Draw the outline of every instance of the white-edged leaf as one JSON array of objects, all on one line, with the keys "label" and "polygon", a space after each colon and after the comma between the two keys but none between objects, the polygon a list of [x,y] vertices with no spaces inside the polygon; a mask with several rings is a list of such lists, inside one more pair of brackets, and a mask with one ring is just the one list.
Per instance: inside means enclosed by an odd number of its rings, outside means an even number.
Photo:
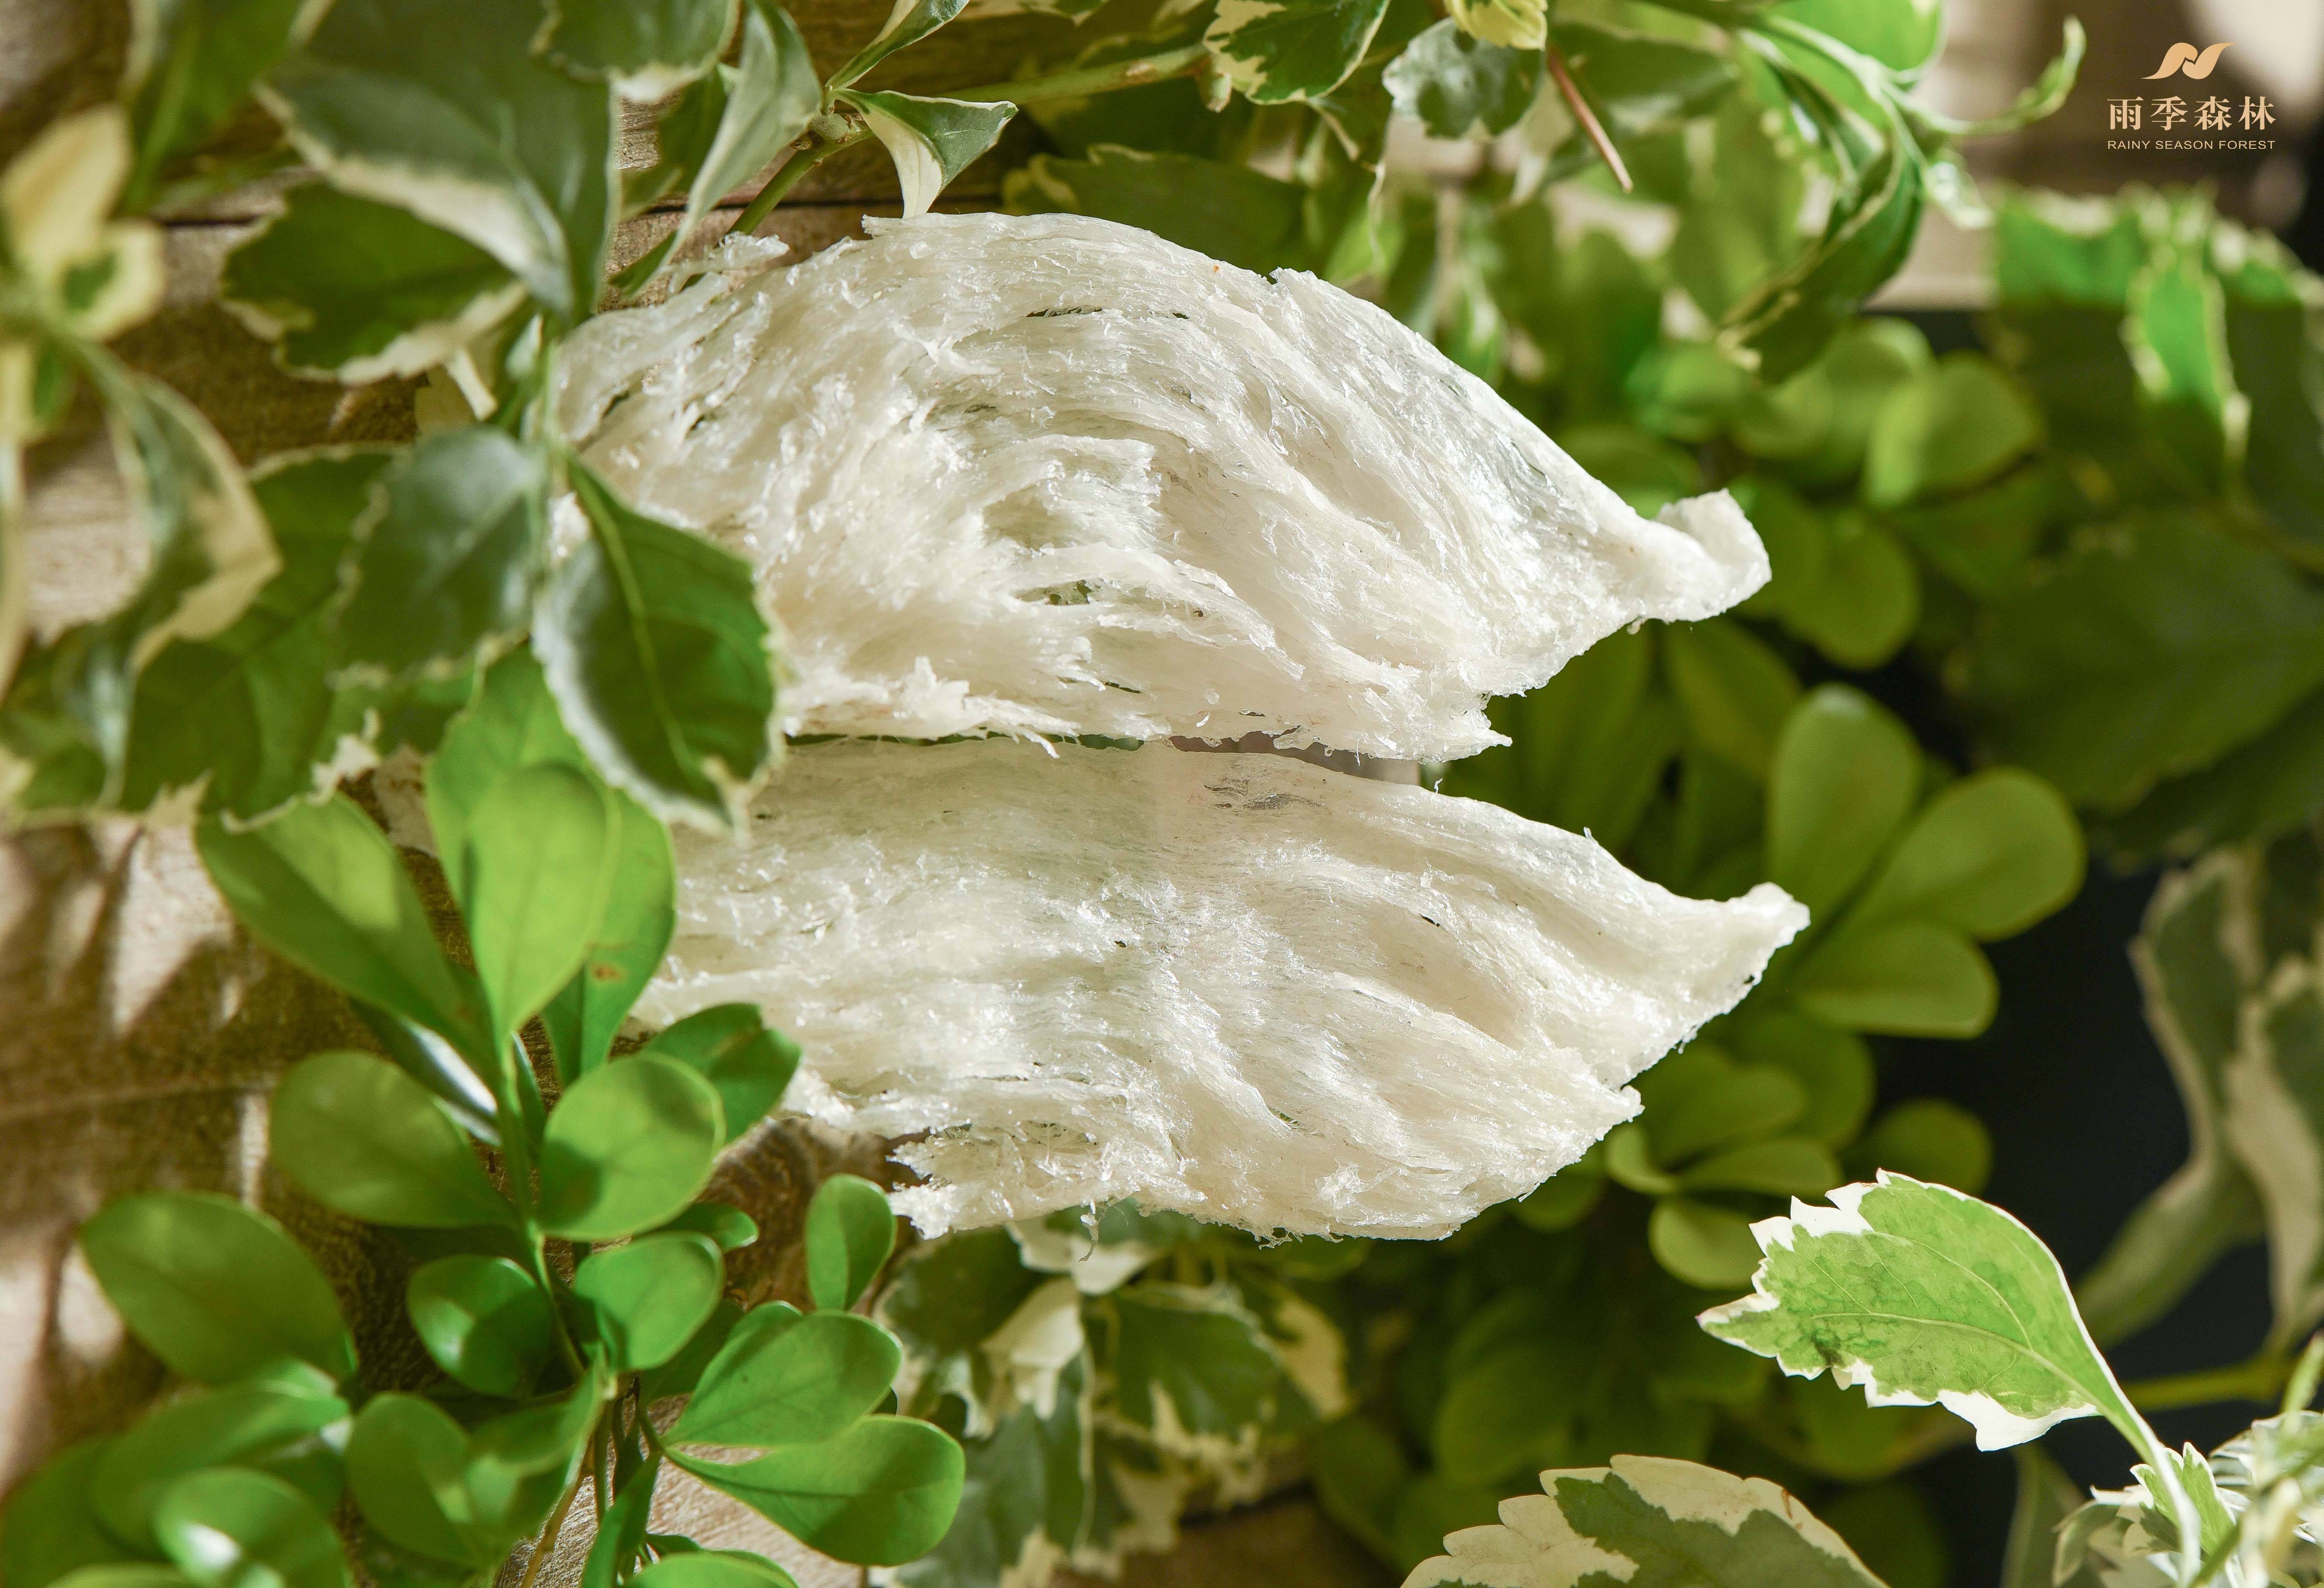
[{"label": "white-edged leaf", "polygon": [[2312,964],[2294,958],[2279,965],[2264,990],[2242,1006],[2238,1048],[2225,1072],[2225,1132],[2258,1194],[2265,1215],[2275,1319],[2271,1339],[2280,1350],[2297,1343],[2324,1315],[2324,983]]},{"label": "white-edged leaf", "polygon": [[1311,99],[1328,93],[1348,77],[1362,60],[1388,9],[1388,0],[1222,0],[1203,39],[1213,58],[1234,87],[1257,104]]},{"label": "white-edged leaf", "polygon": [[1533,1188],[1636,1108],[1621,1084],[1740,996],[1803,914],[1771,886],[1724,904],[1683,900],[1628,873],[1597,844],[1475,801],[1342,776],[1287,757],[1093,749],[989,739],[933,747],[859,743],[797,746],[735,840],[680,841],[678,935],[638,1015],[656,1025],[711,1004],[741,1002],[779,1011],[805,1055],[787,1101],[827,1123],[916,1140],[899,1150],[930,1179],[893,1201],[928,1233],[1135,1196],[1142,1208],[1296,1233],[1443,1233],[1492,1202]]},{"label": "white-edged leaf", "polygon": [[1508,131],[1526,114],[1539,88],[1544,60],[1540,51],[1517,50],[1479,40],[1448,18],[1424,30],[1385,69],[1382,78],[1398,112],[1416,119],[1435,137],[1485,138]]},{"label": "white-edged leaf", "polygon": [[472,244],[395,207],[343,193],[318,181],[293,189],[281,213],[227,257],[221,290],[222,301],[254,334],[277,344],[276,357],[288,369],[354,384],[421,373],[466,345],[516,307],[526,291],[495,258]]},{"label": "white-edged leaf", "polygon": [[996,142],[1018,107],[1006,101],[979,102],[926,97],[891,92],[868,93],[848,90],[839,97],[862,112],[872,131],[889,152],[899,175],[906,219],[924,215],[947,185]]},{"label": "white-edged leaf", "polygon": [[1753,1226],[1764,1255],[1750,1295],[1701,1315],[1713,1335],[1776,1361],[1788,1374],[1812,1379],[1828,1370],[1843,1387],[1862,1387],[1874,1406],[1941,1404],[1974,1426],[1979,1449],[2001,1449],[2035,1437],[2060,1420],[2102,1414],[2145,1451],[2153,1445],[2082,1324],[2056,1260],[2032,1233],[2003,1210],[1950,1189],[1883,1172],[1876,1183],[1841,1186],[1822,1208],[1794,1201],[1791,1214]]},{"label": "white-edged leaf", "polygon": [[1687,1583],[1692,1588],[1882,1588],[1845,1541],[1790,1494],[1766,1479],[1742,1478],[1691,1461],[1617,1454],[1609,1467],[1554,1470],[1540,1473],[1543,1492],[1502,1500],[1499,1524],[1466,1528],[1445,1537],[1447,1554],[1422,1563],[1405,1581],[1404,1588],[1560,1588],[1585,1583]]},{"label": "white-edged leaf", "polygon": [[2190,1152],[2185,1164],[2132,1212],[2103,1255],[2076,1288],[2076,1299],[2094,1337],[2103,1343],[2127,1336],[2164,1314],[2227,1248],[2257,1235],[2261,1214],[2257,1193],[2224,1135],[2226,1071],[2236,1054],[2241,1003],[2258,979],[2258,926],[2253,916],[2251,860],[2246,851],[2225,848],[2166,878],[2154,893],[2130,955],[2144,996],[2145,1020],[2169,1065],[2187,1120]]},{"label": "white-edged leaf", "polygon": [[505,264],[544,305],[577,319],[596,298],[604,255],[618,201],[613,92],[609,84],[582,82],[532,51],[543,19],[538,8],[456,0],[337,0],[306,44],[270,75],[258,92],[301,156],[342,190],[401,208],[473,243]]},{"label": "white-edged leaf", "polygon": [[769,0],[743,0],[741,58],[725,91],[725,106],[714,138],[689,186],[687,206],[669,255],[673,257],[719,199],[763,169],[802,134],[819,108],[820,88],[807,44],[786,10]]},{"label": "white-edged leaf", "polygon": [[666,97],[713,68],[734,21],[735,0],[554,0],[554,16],[546,36],[549,53],[578,75],[608,78],[625,99],[642,102]]},{"label": "white-edged leaf", "polygon": [[964,7],[965,0],[896,0],[890,15],[877,36],[830,78],[829,84],[835,89],[845,88],[890,55],[919,41],[955,18]]}]

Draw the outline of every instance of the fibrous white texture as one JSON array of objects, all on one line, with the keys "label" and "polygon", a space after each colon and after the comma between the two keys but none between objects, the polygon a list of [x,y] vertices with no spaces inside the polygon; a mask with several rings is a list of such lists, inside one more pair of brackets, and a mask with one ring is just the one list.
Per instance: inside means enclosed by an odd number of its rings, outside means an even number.
[{"label": "fibrous white texture", "polygon": [[645,509],[695,527],[751,562],[793,669],[780,708],[786,732],[934,738],[969,733],[1233,738],[1253,730],[1379,756],[1452,760],[1499,743],[1481,709],[1485,697],[1536,687],[1598,638],[1641,618],[1696,619],[1725,609],[1765,583],[1769,567],[1757,538],[1723,492],[1642,519],[1482,383],[1380,309],[1299,272],[1262,278],[1110,222],[1071,216],[935,216],[868,224],[872,238],[747,281],[716,273],[659,307],[595,319],[567,341],[560,421],[595,466]]},{"label": "fibrous white texture", "polygon": [[895,1199],[928,1233],[1124,1197],[1263,1232],[1437,1235],[1563,1168],[1638,1105],[1624,1083],[1743,993],[1806,913],[1771,884],[1726,904],[1684,900],[1629,873],[1595,843],[1480,803],[1344,776],[1287,757],[1056,747],[997,739],[931,747],[855,743],[799,746],[736,842],[680,836],[678,939],[639,1013],[658,1023],[724,1001],[759,1002],[807,1051],[788,1104],[833,1124],[907,1140],[895,1155],[929,1178]]}]

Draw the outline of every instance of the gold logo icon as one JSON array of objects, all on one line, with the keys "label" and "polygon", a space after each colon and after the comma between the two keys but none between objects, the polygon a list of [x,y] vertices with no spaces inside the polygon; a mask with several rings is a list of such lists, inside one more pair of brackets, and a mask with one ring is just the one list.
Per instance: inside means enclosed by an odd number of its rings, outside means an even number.
[{"label": "gold logo icon", "polygon": [[2166,52],[2157,71],[2148,75],[2147,81],[2167,77],[2176,72],[2194,79],[2206,78],[2210,75],[2223,51],[2230,47],[2231,42],[2215,43],[2200,51],[2192,45],[2184,42],[2172,44]]}]

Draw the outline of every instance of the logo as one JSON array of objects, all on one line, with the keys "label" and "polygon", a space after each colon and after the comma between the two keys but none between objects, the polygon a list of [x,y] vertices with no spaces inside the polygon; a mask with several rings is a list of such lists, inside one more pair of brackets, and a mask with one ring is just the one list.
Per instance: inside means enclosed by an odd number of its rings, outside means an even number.
[{"label": "logo", "polygon": [[2178,73],[2194,80],[2207,78],[2211,73],[2223,51],[2231,46],[2231,42],[2214,43],[2200,51],[2191,44],[2181,42],[2170,45],[2157,71],[2148,75],[2146,81],[2161,78]]}]

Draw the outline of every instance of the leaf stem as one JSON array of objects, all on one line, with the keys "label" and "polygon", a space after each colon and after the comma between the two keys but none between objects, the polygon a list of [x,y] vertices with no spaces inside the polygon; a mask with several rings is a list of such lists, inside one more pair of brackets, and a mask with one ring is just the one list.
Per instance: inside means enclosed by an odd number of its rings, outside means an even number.
[{"label": "leaf stem", "polygon": [[2125,1397],[2144,1411],[2163,1410],[2235,1400],[2265,1404],[2275,1402],[2290,1379],[2293,1363],[2273,1352],[2264,1352],[2244,1362],[2227,1366],[2140,1380],[2124,1387]]},{"label": "leaf stem", "polygon": [[1082,97],[1174,79],[1196,73],[1208,55],[1207,47],[1199,43],[1157,54],[1061,72],[1047,77],[990,84],[947,93],[943,97],[976,102],[1006,101],[1023,104],[1050,99]]},{"label": "leaf stem", "polygon": [[[556,1541],[580,1491],[585,1473],[576,1468],[571,1482],[536,1541],[517,1588],[531,1588],[541,1567],[552,1551]],[[590,1436],[595,1439],[595,1429]]]},{"label": "leaf stem", "polygon": [[1546,63],[1556,85],[1591,142],[1625,193],[1632,192],[1634,184],[1616,147],[1572,78],[1561,50],[1553,40],[1545,48]]},{"label": "leaf stem", "polygon": [[868,136],[868,130],[859,127],[835,140],[817,134],[791,155],[740,215],[730,229],[729,235],[752,235],[772,210],[806,175],[830,156]]}]

